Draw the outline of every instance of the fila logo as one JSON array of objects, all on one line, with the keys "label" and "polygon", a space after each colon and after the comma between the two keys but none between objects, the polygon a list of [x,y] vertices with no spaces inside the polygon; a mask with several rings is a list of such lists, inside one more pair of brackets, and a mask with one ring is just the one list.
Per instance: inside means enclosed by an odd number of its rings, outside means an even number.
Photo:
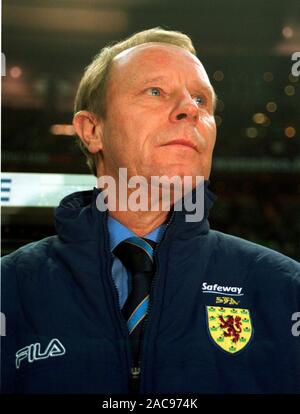
[{"label": "fila logo", "polygon": [[66,351],[64,347],[59,340],[55,338],[51,340],[44,352],[41,352],[41,344],[39,343],[31,344],[17,351],[16,356],[16,368],[19,369],[22,360],[27,359],[31,363],[38,360],[46,359],[50,357],[54,357],[64,355]]}]

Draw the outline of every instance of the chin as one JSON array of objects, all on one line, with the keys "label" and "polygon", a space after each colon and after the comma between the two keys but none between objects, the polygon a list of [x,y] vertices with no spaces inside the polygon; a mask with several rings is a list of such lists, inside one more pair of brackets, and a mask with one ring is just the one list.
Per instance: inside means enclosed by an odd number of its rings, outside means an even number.
[{"label": "chin", "polygon": [[150,178],[152,176],[166,176],[170,179],[173,177],[178,176],[182,179],[185,177],[194,177],[194,181],[196,176],[204,177],[205,180],[207,180],[209,176],[210,170],[207,165],[199,165],[199,159],[197,163],[193,162],[172,162],[166,163],[166,160],[156,159],[150,164],[148,164],[147,173],[146,175]]},{"label": "chin", "polygon": [[195,178],[197,176],[206,176],[205,172],[201,169],[200,171],[199,167],[194,169],[186,167],[174,167],[176,168],[171,168],[165,171],[165,175],[166,175],[170,178],[174,176],[179,176],[183,179],[185,177],[193,177]]}]

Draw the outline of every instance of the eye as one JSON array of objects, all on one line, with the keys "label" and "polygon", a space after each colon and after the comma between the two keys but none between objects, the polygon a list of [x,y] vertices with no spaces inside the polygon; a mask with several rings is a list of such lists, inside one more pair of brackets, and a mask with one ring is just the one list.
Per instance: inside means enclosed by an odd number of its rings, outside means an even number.
[{"label": "eye", "polygon": [[196,104],[199,105],[204,105],[206,102],[206,100],[204,96],[197,96],[193,98]]},{"label": "eye", "polygon": [[148,95],[153,96],[160,96],[161,94],[161,89],[157,87],[150,87],[152,88],[148,88],[147,91]]}]

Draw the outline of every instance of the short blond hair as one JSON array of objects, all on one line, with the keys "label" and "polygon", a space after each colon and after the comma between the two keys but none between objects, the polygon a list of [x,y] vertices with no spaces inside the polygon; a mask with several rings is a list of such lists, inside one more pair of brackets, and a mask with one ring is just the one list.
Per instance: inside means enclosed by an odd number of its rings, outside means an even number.
[{"label": "short blond hair", "polygon": [[[177,31],[166,30],[160,27],[156,27],[136,33],[124,40],[104,47],[94,58],[92,62],[86,67],[84,74],[81,80],[75,97],[74,112],[75,113],[81,110],[86,110],[94,113],[100,117],[105,117],[106,111],[106,89],[108,76],[114,57],[125,50],[141,44],[153,42],[164,43],[175,45],[187,50],[192,54],[197,55],[191,39],[187,35]],[[97,158],[96,154],[92,154],[87,150],[82,141],[78,138],[78,143],[81,149],[86,156],[88,166],[93,174],[97,177]]]}]

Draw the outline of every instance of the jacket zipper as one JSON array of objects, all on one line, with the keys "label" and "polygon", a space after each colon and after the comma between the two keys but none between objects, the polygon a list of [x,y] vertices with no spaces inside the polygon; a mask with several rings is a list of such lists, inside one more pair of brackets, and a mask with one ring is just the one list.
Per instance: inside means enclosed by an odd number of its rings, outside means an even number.
[{"label": "jacket zipper", "polygon": [[[140,384],[140,378],[143,371],[142,368],[143,368],[141,363],[142,359],[142,354],[144,341],[144,337],[146,326],[149,323],[150,315],[152,308],[152,301],[150,301],[146,314],[141,330],[141,341],[139,351],[139,360],[137,366],[132,367],[131,372],[131,378],[133,383],[135,384],[134,387],[137,390],[139,390]],[[161,244],[166,235],[167,229],[174,220],[174,212],[173,210],[171,217],[167,223],[163,233],[157,243],[154,253],[154,258],[153,256],[155,267],[155,273],[151,284],[150,293],[150,297],[156,285],[156,282],[158,278],[159,272],[159,264],[157,256],[157,249]]]},{"label": "jacket zipper", "polygon": [[105,240],[106,248],[108,248],[110,255],[108,263],[108,267],[107,272],[112,288],[113,292],[115,309],[119,316],[120,328],[123,333],[123,337],[127,337],[126,357],[127,355],[127,372],[131,373],[130,368],[131,364],[131,354],[129,341],[128,336],[128,330],[126,322],[123,317],[120,307],[119,302],[119,293],[112,276],[112,264],[114,257],[112,253],[109,248],[108,232],[106,228],[107,216],[107,211],[104,218],[104,228]]}]

